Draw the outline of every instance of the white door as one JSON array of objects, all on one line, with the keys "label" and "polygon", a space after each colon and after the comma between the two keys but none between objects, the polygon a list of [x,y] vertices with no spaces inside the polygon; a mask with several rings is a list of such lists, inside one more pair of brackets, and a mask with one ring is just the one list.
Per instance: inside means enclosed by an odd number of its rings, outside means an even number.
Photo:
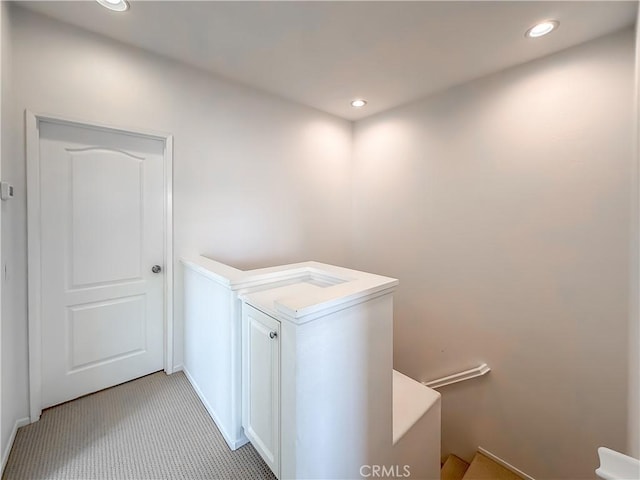
[{"label": "white door", "polygon": [[244,344],[243,359],[245,364],[244,373],[244,399],[243,426],[247,437],[277,477],[279,477],[280,459],[280,347],[279,342],[280,322],[273,318],[245,304],[243,308],[243,326]]},{"label": "white door", "polygon": [[[50,406],[163,369],[164,307],[163,259],[164,255],[164,145],[161,140],[110,130],[41,120],[39,126],[40,213],[42,381],[42,409]],[[156,264],[162,269],[156,273],[151,271]]]}]

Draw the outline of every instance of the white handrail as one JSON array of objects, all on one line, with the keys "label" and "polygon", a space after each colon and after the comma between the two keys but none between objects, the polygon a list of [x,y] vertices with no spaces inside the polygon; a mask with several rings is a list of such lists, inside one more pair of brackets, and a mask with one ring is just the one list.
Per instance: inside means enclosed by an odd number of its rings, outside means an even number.
[{"label": "white handrail", "polygon": [[440,387],[467,380],[487,374],[491,369],[485,362],[479,366],[465,371],[454,374],[427,382],[422,382],[425,386],[435,389]]},{"label": "white handrail", "polygon": [[631,480],[640,478],[640,460],[634,458],[623,454],[605,447],[599,447],[598,452],[600,463],[600,467],[595,470],[596,475],[601,478],[607,480]]}]

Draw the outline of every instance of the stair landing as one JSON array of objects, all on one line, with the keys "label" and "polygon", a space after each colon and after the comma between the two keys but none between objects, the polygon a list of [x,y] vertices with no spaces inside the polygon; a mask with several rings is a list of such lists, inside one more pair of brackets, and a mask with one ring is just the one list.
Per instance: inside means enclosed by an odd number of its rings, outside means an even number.
[{"label": "stair landing", "polygon": [[466,472],[470,464],[453,454],[448,456],[441,470],[441,480],[462,480]]},{"label": "stair landing", "polygon": [[475,454],[471,463],[469,464],[455,455],[449,455],[441,471],[441,480],[523,480],[523,478],[511,471],[479,452]]}]

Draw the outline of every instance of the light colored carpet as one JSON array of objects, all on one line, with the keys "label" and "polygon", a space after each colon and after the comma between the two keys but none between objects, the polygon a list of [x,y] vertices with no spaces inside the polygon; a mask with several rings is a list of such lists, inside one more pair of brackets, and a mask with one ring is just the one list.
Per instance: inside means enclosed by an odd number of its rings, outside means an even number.
[{"label": "light colored carpet", "polygon": [[211,479],[274,479],[273,474],[249,443],[232,453],[182,372],[169,376],[159,372],[44,411],[40,421],[19,430],[3,476],[6,480],[89,480],[98,479],[131,480],[181,479],[188,480]]}]

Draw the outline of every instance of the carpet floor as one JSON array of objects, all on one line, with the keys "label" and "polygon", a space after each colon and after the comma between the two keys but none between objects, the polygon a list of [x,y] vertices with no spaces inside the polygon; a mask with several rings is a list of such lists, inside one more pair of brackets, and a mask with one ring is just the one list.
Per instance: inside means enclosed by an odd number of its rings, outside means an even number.
[{"label": "carpet floor", "polygon": [[196,480],[215,479],[271,479],[275,478],[253,447],[249,443],[235,451],[230,450],[183,373],[179,372],[169,376],[160,372],[45,410],[40,421],[19,429],[2,478],[8,480],[149,480],[172,479]]}]

